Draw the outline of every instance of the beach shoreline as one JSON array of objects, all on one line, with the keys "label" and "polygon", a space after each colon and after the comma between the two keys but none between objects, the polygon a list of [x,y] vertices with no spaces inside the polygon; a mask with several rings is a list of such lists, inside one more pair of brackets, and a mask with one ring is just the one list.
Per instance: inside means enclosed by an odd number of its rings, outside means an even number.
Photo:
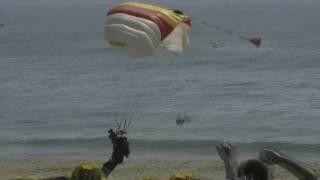
[{"label": "beach shoreline", "polygon": [[[121,180],[138,180],[145,176],[155,177],[160,180],[168,179],[172,175],[181,172],[191,172],[194,176],[204,180],[221,180],[225,179],[224,168],[222,161],[214,161],[194,160],[190,161],[174,160],[127,160],[112,172],[110,179]],[[75,167],[84,163],[90,163],[103,164],[103,161],[73,160],[49,160],[27,159],[21,159],[19,160],[0,160],[0,169],[1,179],[5,180],[20,177],[45,178],[59,176],[69,176]],[[288,180],[294,178],[294,177],[279,167],[275,167],[274,170],[275,179],[279,179]],[[320,162],[306,163],[305,166],[307,167],[319,175],[320,173]]]}]

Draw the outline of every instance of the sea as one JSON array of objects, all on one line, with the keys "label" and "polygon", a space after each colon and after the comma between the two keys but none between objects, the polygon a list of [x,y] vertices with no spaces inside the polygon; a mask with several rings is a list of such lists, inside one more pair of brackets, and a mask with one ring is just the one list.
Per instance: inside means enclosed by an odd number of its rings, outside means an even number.
[{"label": "sea", "polygon": [[[281,151],[298,160],[305,161],[320,161],[320,20],[320,0],[203,0],[199,1],[189,0],[178,1],[166,0],[139,1],[181,10],[191,18],[192,24],[190,31],[191,47],[179,55],[159,48],[153,56],[142,58],[133,58],[110,46],[104,39],[104,23],[108,10],[115,5],[126,1],[116,0],[0,0],[0,22],[4,24],[0,29],[0,160],[20,159],[103,160],[110,158],[112,148],[108,135],[109,128],[117,129],[117,122],[130,122],[127,133],[131,148],[130,160],[220,160],[214,146],[221,141],[235,144],[240,159],[256,158],[261,150],[266,148]],[[240,38],[239,35],[249,37],[262,37],[261,47],[257,48],[247,41]],[[180,113],[190,117],[190,121],[180,125],[176,125],[176,119]],[[217,26],[232,32],[226,33],[215,28]]]}]

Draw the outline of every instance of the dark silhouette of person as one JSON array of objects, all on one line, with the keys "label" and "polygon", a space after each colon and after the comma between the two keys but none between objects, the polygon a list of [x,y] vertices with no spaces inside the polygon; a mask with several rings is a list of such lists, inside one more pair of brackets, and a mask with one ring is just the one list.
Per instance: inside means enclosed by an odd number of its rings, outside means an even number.
[{"label": "dark silhouette of person", "polygon": [[115,133],[112,128],[108,131],[109,133],[109,137],[111,141],[113,146],[113,150],[111,158],[106,162],[103,165],[102,170],[107,178],[111,172],[112,172],[115,167],[123,162],[124,158],[124,157],[128,158],[130,153],[129,143],[127,138],[126,135],[127,134],[125,130],[123,129]]},{"label": "dark silhouette of person", "polygon": [[284,154],[274,150],[264,149],[260,151],[259,158],[255,159],[251,159],[243,162],[240,166],[238,166],[237,157],[237,151],[235,146],[229,143],[220,143],[215,146],[220,157],[224,162],[226,173],[226,179],[231,180],[272,180],[273,176],[269,166],[278,165],[282,167],[292,174],[300,180],[317,180],[317,176],[311,171],[304,167],[300,163],[296,161]]}]

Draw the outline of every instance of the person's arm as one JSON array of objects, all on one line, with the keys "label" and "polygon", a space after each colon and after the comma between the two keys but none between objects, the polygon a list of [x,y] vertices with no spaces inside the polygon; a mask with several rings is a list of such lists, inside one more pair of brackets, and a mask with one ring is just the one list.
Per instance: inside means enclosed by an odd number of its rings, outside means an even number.
[{"label": "person's arm", "polygon": [[220,143],[216,145],[216,147],[217,151],[221,159],[223,160],[226,172],[226,179],[231,180],[239,180],[242,178],[238,178],[237,175],[237,164],[238,166],[237,159],[237,153],[236,148],[234,145],[227,143]]},{"label": "person's arm", "polygon": [[285,155],[281,153],[270,150],[265,149],[260,152],[260,159],[269,164],[272,165],[276,164],[282,167],[287,170],[293,174],[300,180],[316,180],[317,178],[312,172],[305,168],[297,162],[296,162]]}]

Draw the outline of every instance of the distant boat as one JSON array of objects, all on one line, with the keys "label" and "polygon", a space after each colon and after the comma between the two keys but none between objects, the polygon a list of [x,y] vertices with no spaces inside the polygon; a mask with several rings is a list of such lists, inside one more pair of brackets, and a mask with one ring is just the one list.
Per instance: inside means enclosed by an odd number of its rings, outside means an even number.
[{"label": "distant boat", "polygon": [[189,116],[185,115],[179,114],[177,118],[176,119],[176,124],[178,125],[182,125],[187,122],[190,122],[191,120],[191,118]]}]

